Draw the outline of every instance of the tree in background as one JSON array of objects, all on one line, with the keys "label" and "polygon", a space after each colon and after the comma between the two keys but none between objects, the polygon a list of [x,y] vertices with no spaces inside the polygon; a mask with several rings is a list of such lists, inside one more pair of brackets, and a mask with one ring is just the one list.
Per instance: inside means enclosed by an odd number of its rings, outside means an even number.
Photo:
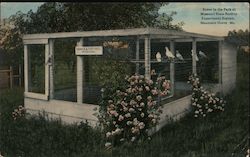
[{"label": "tree in background", "polygon": [[249,45],[249,32],[247,28],[244,32],[242,29],[239,29],[237,32],[236,30],[230,31],[228,32],[228,36],[226,37],[226,41],[228,41],[228,42],[233,44],[238,47],[241,46],[245,46]]},{"label": "tree in background", "polygon": [[22,63],[23,57],[23,49],[22,36],[23,34],[38,33],[66,32],[79,31],[103,30],[114,29],[120,29],[142,27],[154,27],[181,30],[182,22],[176,25],[172,25],[173,17],[176,13],[166,14],[159,14],[158,11],[162,5],[167,5],[167,3],[96,3],[70,3],[48,2],[40,6],[36,12],[30,11],[26,14],[19,12],[9,18],[14,24],[15,28],[1,29],[1,52],[7,53],[9,57],[9,61],[6,63],[13,64],[17,64]]},{"label": "tree in background", "polygon": [[19,29],[17,27],[13,27],[7,26],[8,27],[1,28],[0,31],[0,50],[1,56],[5,56],[3,57],[5,58],[0,61],[0,65],[17,65],[20,63],[22,63],[22,57],[21,57],[23,53],[23,45],[21,37],[21,33]]}]

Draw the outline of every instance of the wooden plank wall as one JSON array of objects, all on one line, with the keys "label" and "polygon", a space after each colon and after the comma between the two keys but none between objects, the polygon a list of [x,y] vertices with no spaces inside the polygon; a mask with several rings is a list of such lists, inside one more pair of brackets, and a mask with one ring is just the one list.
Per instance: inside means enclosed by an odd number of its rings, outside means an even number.
[{"label": "wooden plank wall", "polygon": [[0,89],[4,88],[8,88],[9,86],[9,72],[0,72]]},{"label": "wooden plank wall", "polygon": [[17,86],[17,84],[20,88],[21,87],[23,83],[22,82],[22,71],[21,73],[22,69],[20,64],[18,67],[6,66],[1,66],[0,69],[0,89],[8,88],[12,88],[13,86]]},{"label": "wooden plank wall", "polygon": [[227,94],[229,93],[235,88],[236,84],[237,65],[237,49],[230,44],[224,42],[222,48],[222,86],[223,94]]}]

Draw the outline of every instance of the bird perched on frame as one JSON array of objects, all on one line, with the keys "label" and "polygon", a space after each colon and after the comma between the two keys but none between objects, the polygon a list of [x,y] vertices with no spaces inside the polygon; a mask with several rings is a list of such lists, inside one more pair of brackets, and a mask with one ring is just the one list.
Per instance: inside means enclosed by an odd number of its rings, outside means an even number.
[{"label": "bird perched on frame", "polygon": [[174,59],[175,57],[172,52],[167,48],[169,47],[165,47],[166,52],[166,56],[170,59]]},{"label": "bird perched on frame", "polygon": [[199,55],[204,58],[207,58],[207,56],[204,52],[200,51],[199,50]]},{"label": "bird perched on frame", "polygon": [[157,62],[161,62],[161,56],[160,52],[157,52],[156,57]]},{"label": "bird perched on frame", "polygon": [[184,59],[182,55],[180,54],[178,50],[176,50],[176,56],[178,59],[183,61]]},{"label": "bird perched on frame", "polygon": [[[195,57],[197,62],[198,60],[199,62],[199,57],[198,59],[197,53]],[[191,52],[191,56],[193,56],[194,52],[192,48]]]}]

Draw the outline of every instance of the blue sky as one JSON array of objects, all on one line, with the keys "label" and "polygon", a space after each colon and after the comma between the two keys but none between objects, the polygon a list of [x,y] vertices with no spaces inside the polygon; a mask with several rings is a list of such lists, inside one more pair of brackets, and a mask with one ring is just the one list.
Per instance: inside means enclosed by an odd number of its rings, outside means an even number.
[{"label": "blue sky", "polygon": [[[177,11],[177,15],[175,15],[173,23],[177,23],[182,21],[186,24],[183,27],[185,31],[192,32],[207,34],[214,35],[220,35],[218,36],[226,35],[229,30],[238,29],[249,29],[249,4],[242,2],[228,3],[224,2],[210,3],[186,3],[180,2],[182,3],[170,3],[159,10],[160,13],[164,12],[169,13],[172,11]],[[226,24],[215,25],[211,24],[204,25],[200,24],[201,18],[200,14],[203,8],[235,8],[237,15],[234,20],[235,24],[230,25]],[[40,2],[18,2],[20,3],[14,2],[10,3],[2,2],[0,7],[1,11],[1,18],[5,18],[16,13],[17,11],[21,11],[26,13],[30,10],[36,11],[39,6],[44,3]]]},{"label": "blue sky", "polygon": [[[174,23],[179,23],[177,22],[183,21],[185,24],[183,28],[187,31],[214,35],[227,35],[228,30],[239,29],[249,29],[249,4],[244,2],[232,3],[219,2],[215,3],[185,3],[181,2],[183,3],[169,3],[166,7],[162,7],[159,12],[164,12],[168,13],[172,11],[177,11],[177,15],[175,16],[174,17]],[[201,13],[203,8],[216,8],[214,9],[221,8],[235,8],[236,10],[237,16],[235,16],[235,21],[234,19],[235,24],[230,25],[230,24],[219,24],[214,25],[214,24],[210,25],[212,24],[203,25],[205,24],[200,24],[201,18]]]},{"label": "blue sky", "polygon": [[28,2],[1,2],[0,5],[1,5],[0,10],[1,8],[1,18],[5,18],[10,16],[14,14],[19,11],[23,11],[21,12],[26,13],[30,10],[36,11],[39,6],[43,4],[43,2],[38,2],[34,3]]}]

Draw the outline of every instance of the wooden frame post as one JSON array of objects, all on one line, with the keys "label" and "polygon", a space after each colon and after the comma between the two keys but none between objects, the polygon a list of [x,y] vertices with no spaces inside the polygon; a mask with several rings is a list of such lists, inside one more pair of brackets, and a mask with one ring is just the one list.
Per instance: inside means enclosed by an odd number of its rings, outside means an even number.
[{"label": "wooden frame post", "polygon": [[[171,89],[171,95],[175,95],[174,94],[175,82],[174,84],[175,80],[175,63],[176,62],[172,61],[170,63],[170,75]],[[170,42],[170,50],[173,54],[175,57],[175,47],[174,42],[172,39]]]},{"label": "wooden frame post", "polygon": [[[139,47],[139,37],[137,37],[136,40],[136,61],[139,61],[140,57],[139,59],[139,52],[140,48]],[[137,62],[136,65],[136,73],[139,74],[139,62]]]},{"label": "wooden frame post", "polygon": [[49,98],[52,99],[54,98],[54,41],[53,39],[49,39],[49,58],[50,56],[49,60],[50,58],[49,73]]},{"label": "wooden frame post", "polygon": [[195,38],[193,38],[192,45],[193,54],[192,57],[192,73],[196,75],[197,75],[197,68],[196,61],[196,57],[197,51],[196,53],[197,49],[197,44],[196,46],[197,43]]},{"label": "wooden frame post", "polygon": [[23,86],[22,85],[22,71],[21,64],[19,64],[18,67],[18,71],[19,79],[18,77],[19,81],[19,87]]},{"label": "wooden frame post", "polygon": [[[78,104],[82,104],[83,102],[83,80],[84,82],[83,77],[84,71],[83,56],[77,56],[77,102]],[[76,44],[79,46],[83,46],[83,38],[81,38],[79,42]]]},{"label": "wooden frame post", "polygon": [[49,57],[49,44],[45,44],[45,96],[49,96],[49,63],[48,65]]},{"label": "wooden frame post", "polygon": [[9,75],[10,87],[12,90],[13,86],[13,67],[11,65],[9,68]]},{"label": "wooden frame post", "polygon": [[145,77],[149,79],[151,78],[150,72],[151,70],[151,65],[150,61],[151,57],[151,48],[150,39],[147,35],[145,38],[145,42],[144,44],[145,48],[144,52],[145,60]]},{"label": "wooden frame post", "polygon": [[[50,49],[48,39],[43,39],[39,40],[32,40],[28,42],[24,42],[24,90],[24,96],[27,97],[31,98],[44,100],[48,100],[49,92],[50,81],[49,64],[48,65]],[[31,62],[30,62],[32,59],[30,55],[28,54],[30,54],[28,45],[32,45],[33,44],[43,45],[45,49],[45,50],[43,53],[45,54],[44,61],[44,65],[45,71],[44,76],[45,86],[44,93],[38,93],[31,91],[29,91],[29,87],[32,87],[31,74]]]},{"label": "wooden frame post", "polygon": [[28,73],[29,69],[29,58],[28,51],[28,47],[25,43],[24,48],[24,91],[27,92],[28,92],[28,85],[29,77]]},{"label": "wooden frame post", "polygon": [[221,95],[223,95],[223,88],[222,73],[222,49],[223,41],[219,41],[218,44],[218,52],[219,50],[218,55],[219,53],[218,57],[219,69],[218,68],[219,72],[219,78],[218,83],[219,81],[219,90]]}]

